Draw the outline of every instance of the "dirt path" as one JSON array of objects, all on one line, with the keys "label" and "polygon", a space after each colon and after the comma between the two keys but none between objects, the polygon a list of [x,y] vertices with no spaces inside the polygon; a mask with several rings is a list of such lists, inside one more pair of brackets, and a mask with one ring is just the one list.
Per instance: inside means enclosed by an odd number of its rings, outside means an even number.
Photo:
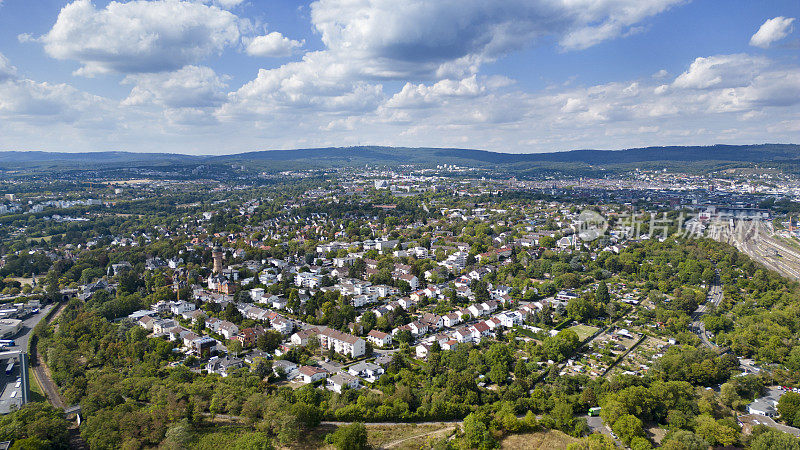
[{"label": "dirt path", "polygon": [[456,426],[450,426],[448,427],[431,431],[424,433],[400,439],[383,444],[382,448],[387,449],[394,448],[407,441],[414,440],[427,437],[446,437],[456,429]]}]

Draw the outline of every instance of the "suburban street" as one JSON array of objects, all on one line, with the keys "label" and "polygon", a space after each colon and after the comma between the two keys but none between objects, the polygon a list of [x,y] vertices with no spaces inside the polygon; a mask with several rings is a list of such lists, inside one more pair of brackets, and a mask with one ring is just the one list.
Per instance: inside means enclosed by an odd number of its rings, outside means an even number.
[{"label": "suburban street", "polygon": [[738,420],[742,423],[745,428],[750,428],[753,426],[761,424],[778,430],[782,432],[791,434],[797,437],[800,437],[800,429],[775,422],[772,418],[763,415],[755,414],[739,415]]}]

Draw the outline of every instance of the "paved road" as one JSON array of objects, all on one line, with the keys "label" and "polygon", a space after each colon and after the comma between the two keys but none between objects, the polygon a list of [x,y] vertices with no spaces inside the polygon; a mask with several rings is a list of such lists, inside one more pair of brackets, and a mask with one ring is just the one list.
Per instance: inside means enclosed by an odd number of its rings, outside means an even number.
[{"label": "paved road", "polygon": [[11,350],[20,350],[27,351],[27,347],[34,327],[40,322],[55,305],[51,304],[41,309],[39,313],[31,315],[23,321],[22,329],[16,337],[12,337],[14,340],[16,345],[8,349]]},{"label": "paved road", "polygon": [[753,414],[739,416],[739,421],[750,426],[753,426],[758,424],[762,424],[786,433],[789,433],[797,437],[800,437],[800,429],[775,422],[773,419],[766,416]]},{"label": "paved road", "polygon": [[615,437],[609,427],[606,426],[603,420],[600,416],[593,416],[583,415],[579,417],[586,419],[588,425],[592,432],[600,433],[610,437],[622,448],[626,448],[624,444]]},{"label": "paved road", "polygon": [[[4,414],[10,412],[11,408],[21,406],[22,398],[20,384],[22,373],[20,365],[15,363],[10,374],[0,373],[0,413]],[[30,315],[22,321],[22,326],[19,332],[15,335],[7,337],[15,341],[15,345],[3,349],[5,350],[26,352],[33,329],[54,306],[50,305],[38,313]],[[4,366],[8,361],[4,361]]]},{"label": "paved road", "polygon": [[719,284],[715,284],[710,287],[706,301],[697,308],[692,315],[692,328],[699,337],[704,345],[713,348],[718,346],[710,340],[703,321],[703,316],[713,308],[718,307],[723,298],[722,288]]}]

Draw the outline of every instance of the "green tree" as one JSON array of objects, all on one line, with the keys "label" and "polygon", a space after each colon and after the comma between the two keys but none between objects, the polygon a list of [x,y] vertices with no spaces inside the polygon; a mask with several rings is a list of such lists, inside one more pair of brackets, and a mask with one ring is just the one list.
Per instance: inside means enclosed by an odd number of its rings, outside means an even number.
[{"label": "green tree", "polygon": [[644,437],[644,433],[642,421],[633,415],[628,414],[622,416],[613,424],[612,429],[626,445],[631,445],[632,440],[636,437]]},{"label": "green tree", "polygon": [[367,432],[365,426],[361,423],[355,423],[343,426],[338,428],[335,432],[330,435],[329,441],[339,450],[365,450],[367,447]]},{"label": "green tree", "polygon": [[470,413],[464,420],[464,441],[468,448],[483,449],[493,448],[496,444],[496,443],[487,426],[475,413]]},{"label": "green tree", "polygon": [[500,364],[496,364],[492,366],[489,374],[489,379],[494,383],[498,385],[504,384],[508,380],[509,372],[507,368]]},{"label": "green tree", "polygon": [[283,339],[281,333],[276,330],[267,330],[266,333],[258,337],[257,346],[260,350],[271,353],[279,347]]},{"label": "green tree", "polygon": [[318,406],[299,401],[292,406],[292,412],[297,418],[297,420],[307,428],[314,428],[320,424],[322,417],[322,411]]},{"label": "green tree", "polygon": [[31,438],[27,443],[33,445],[39,442],[43,442],[49,447],[66,447],[68,438],[68,423],[64,417],[62,412],[45,403],[28,403],[18,410],[5,415],[0,418],[0,440],[21,440]]},{"label": "green tree", "polygon": [[595,433],[584,438],[579,442],[569,444],[567,447],[568,450],[617,450],[618,446],[610,436],[598,433]]},{"label": "green tree", "polygon": [[555,404],[555,406],[551,412],[551,416],[555,422],[555,427],[561,431],[568,432],[572,430],[575,423],[573,406],[569,403],[560,401]]},{"label": "green tree", "polygon": [[768,428],[765,426],[757,426],[753,429],[749,445],[750,450],[800,450],[800,440],[790,434],[781,432],[777,430]]},{"label": "green tree", "polygon": [[668,434],[662,442],[662,448],[668,450],[708,450],[709,444],[701,437],[690,431],[684,430],[679,430],[672,433]]},{"label": "green tree", "polygon": [[408,330],[403,329],[403,330],[398,331],[394,339],[400,343],[411,344],[409,343],[413,342],[413,337],[412,333]]},{"label": "green tree", "polygon": [[600,281],[596,290],[595,295],[595,300],[600,303],[607,303],[610,301],[610,297],[607,285],[605,281]]},{"label": "green tree", "polygon": [[800,401],[800,394],[793,392],[786,392],[781,396],[777,406],[778,411],[780,414],[780,419],[790,425],[800,425]]},{"label": "green tree", "polygon": [[242,351],[243,350],[242,345],[238,340],[232,339],[228,341],[227,348],[229,352],[230,353],[235,356],[238,356]]}]

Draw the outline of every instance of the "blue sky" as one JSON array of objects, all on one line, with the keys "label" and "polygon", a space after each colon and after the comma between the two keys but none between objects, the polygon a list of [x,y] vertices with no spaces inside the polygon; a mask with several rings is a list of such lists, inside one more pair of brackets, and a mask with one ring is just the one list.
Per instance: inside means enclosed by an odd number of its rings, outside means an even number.
[{"label": "blue sky", "polygon": [[540,152],[587,148],[614,149],[654,145],[784,142],[798,142],[800,123],[800,2],[792,1],[632,0],[472,0],[404,1],[401,9],[395,0],[321,0],[313,2],[237,0],[63,1],[0,0],[0,150],[94,151],[113,150],[210,154],[320,146],[374,145],[462,147],[512,152]]}]

